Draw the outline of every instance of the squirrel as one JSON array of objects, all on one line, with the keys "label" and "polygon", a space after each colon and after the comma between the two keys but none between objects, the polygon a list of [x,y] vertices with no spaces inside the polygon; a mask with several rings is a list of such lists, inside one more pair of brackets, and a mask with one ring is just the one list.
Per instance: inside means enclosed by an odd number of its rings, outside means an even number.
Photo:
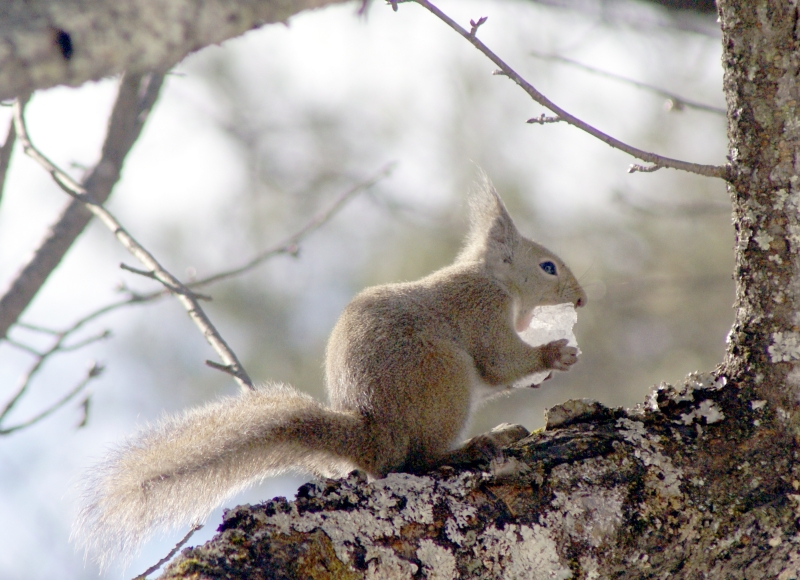
[{"label": "squirrel", "polygon": [[393,472],[422,473],[444,465],[496,456],[500,448],[528,434],[524,427],[489,432],[458,445],[473,413],[484,401],[509,391],[514,382],[534,372],[569,369],[577,360],[578,351],[561,340],[532,348],[517,334],[528,328],[535,306],[569,303],[582,307],[588,298],[565,263],[544,247],[522,236],[486,175],[470,199],[470,230],[455,262],[417,281],[388,284],[364,289],[346,307],[332,331],[326,350],[325,378],[331,405],[327,406],[286,385],[268,385],[166,418],[126,442],[89,473],[83,505],[73,535],[104,566],[114,557],[128,557],[156,529],[203,521],[211,511],[236,493],[265,478],[292,469],[332,478],[359,468],[375,479]]}]

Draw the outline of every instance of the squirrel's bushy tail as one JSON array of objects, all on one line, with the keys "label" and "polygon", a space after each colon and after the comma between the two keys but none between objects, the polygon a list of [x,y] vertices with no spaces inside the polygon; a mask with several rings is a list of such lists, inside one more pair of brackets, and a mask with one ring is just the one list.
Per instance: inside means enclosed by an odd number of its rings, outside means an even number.
[{"label": "squirrel's bushy tail", "polygon": [[345,473],[356,466],[346,460],[362,440],[363,428],[358,417],[329,409],[308,396],[284,385],[270,385],[236,397],[226,398],[175,416],[168,416],[113,451],[109,458],[91,471],[87,482],[83,507],[72,536],[105,567],[115,556],[127,560],[141,543],[156,530],[204,520],[211,511],[236,493],[265,478],[292,469],[326,475]]}]

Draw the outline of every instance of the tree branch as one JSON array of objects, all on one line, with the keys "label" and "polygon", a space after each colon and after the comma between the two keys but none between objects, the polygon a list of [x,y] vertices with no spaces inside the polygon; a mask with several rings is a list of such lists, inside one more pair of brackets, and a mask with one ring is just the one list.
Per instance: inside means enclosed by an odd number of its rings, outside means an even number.
[{"label": "tree branch", "polygon": [[[2,202],[4,187],[11,156],[16,139],[16,135],[14,123],[12,121],[9,126],[5,140],[2,146],[0,146],[0,203]],[[27,102],[26,98],[22,104],[23,110]]]},{"label": "tree branch", "polygon": [[340,0],[209,0],[202,2],[163,0],[85,0],[79,1],[42,0],[34,2],[0,2],[0,99],[12,98],[61,84],[77,86],[89,80],[96,80],[124,72],[139,75],[152,70],[168,70],[189,54],[205,46],[220,43],[266,23],[283,22],[298,12],[344,1]]},{"label": "tree branch", "polygon": [[[371,177],[355,185],[343,192],[325,209],[312,217],[299,229],[288,237],[262,252],[241,266],[216,273],[204,278],[185,284],[187,288],[192,289],[213,284],[248,272],[272,257],[283,254],[297,255],[300,248],[300,243],[312,233],[329,221],[357,194],[363,192],[391,173],[394,163],[390,163]],[[146,294],[131,293],[130,297],[110,304],[87,315],[78,321],[66,332],[70,334],[89,321],[123,307],[135,304],[142,304],[156,300],[169,294],[169,290],[164,289]],[[17,323],[21,326],[29,328],[33,326],[23,323]],[[200,299],[208,299],[208,297],[195,293]],[[124,269],[135,270],[129,267],[121,265]],[[58,331],[48,331],[56,335]],[[48,329],[38,329],[44,331]]]},{"label": "tree branch", "polygon": [[[84,379],[77,384],[74,388],[48,408],[26,421],[11,427],[4,428],[0,428],[0,436],[4,436],[31,426],[47,417],[62,407],[84,390],[89,382],[100,375],[105,368],[101,365],[94,363],[87,373]],[[25,379],[22,386],[17,393],[6,406],[0,416],[0,422],[2,422],[19,399],[27,389],[33,376],[34,372],[30,372]],[[34,368],[38,371],[41,365],[37,364]]]},{"label": "tree branch", "polygon": [[784,431],[766,401],[751,401],[752,392],[743,385],[726,385],[726,377],[692,373],[681,386],[662,384],[635,410],[611,409],[589,399],[571,400],[548,410],[546,428],[516,443],[492,461],[482,460],[464,469],[447,466],[422,475],[395,473],[370,482],[357,470],[345,478],[316,480],[299,488],[294,502],[279,498],[258,505],[238,507],[227,511],[215,539],[184,551],[165,571],[162,580],[209,578],[356,578],[506,578],[510,579],[547,578],[796,578],[797,568],[796,440]]},{"label": "tree branch", "polygon": [[[551,101],[536,89],[483,43],[473,34],[459,25],[443,12],[427,0],[406,0],[415,2],[428,10],[462,36],[499,67],[502,74],[508,77],[518,85],[535,101],[550,110],[560,119],[584,131],[610,146],[656,166],[651,171],[661,167],[677,169],[705,176],[728,179],[728,166],[705,165],[687,162],[662,156],[636,148],[604,133],[564,110]],[[640,165],[633,171],[642,171]]]},{"label": "tree branch", "polygon": [[[143,75],[127,74],[123,76],[118,96],[112,112],[100,160],[89,173],[80,187],[99,203],[103,203],[108,197],[119,178],[124,160],[137,138],[158,95],[164,76],[156,73],[148,73]],[[67,206],[31,259],[20,272],[0,300],[0,339],[5,337],[10,326],[16,321],[63,258],[68,250],[87,225],[92,215],[81,201],[72,200]]]},{"label": "tree branch", "polygon": [[[147,294],[131,293],[130,297],[107,305],[86,315],[64,330],[56,330],[17,321],[16,326],[37,332],[52,335],[57,339],[48,350],[41,352],[19,341],[6,337],[9,344],[34,356],[38,359],[30,371],[26,374],[17,392],[7,404],[7,408],[0,415],[0,423],[27,390],[34,376],[53,354],[77,349],[101,339],[107,338],[111,333],[106,331],[65,347],[64,342],[87,323],[120,308],[134,304],[142,304],[167,296],[171,292],[167,289]],[[241,267],[221,272],[186,285],[190,288],[208,285],[242,274],[256,267],[271,257],[284,253],[297,255],[300,242],[327,222],[335,215],[357,194],[369,188],[390,173],[394,165],[390,163],[370,178],[355,185],[340,194],[327,208],[315,215],[296,232],[257,256]],[[235,376],[235,369],[227,365],[206,361],[209,366]],[[138,270],[122,265],[125,269],[156,279],[151,272]],[[202,295],[193,293],[198,299],[210,299]]]},{"label": "tree branch", "polygon": [[670,110],[681,110],[684,108],[690,108],[722,116],[724,116],[728,113],[722,108],[709,105],[690,100],[671,92],[652,85],[586,65],[578,61],[558,55],[540,53],[532,50],[529,54],[539,59],[563,63],[596,75],[615,80],[658,95],[664,97],[670,104]]},{"label": "tree branch", "polygon": [[188,285],[191,288],[207,285],[218,281],[238,275],[252,269],[275,255],[287,253],[296,254],[299,250],[299,242],[327,222],[334,215],[351,199],[357,194],[369,188],[389,175],[395,166],[394,162],[386,165],[370,178],[353,186],[339,195],[329,207],[311,218],[307,223],[296,232],[274,246],[264,251],[240,267],[224,271],[196,281]]},{"label": "tree branch", "polygon": [[136,576],[133,580],[145,580],[146,577],[157,570],[171,559],[180,549],[184,545],[185,545],[194,533],[203,528],[203,524],[195,523],[187,533],[170,551],[164,558],[160,559],[157,563],[150,567],[144,572]]},{"label": "tree branch", "polygon": [[111,213],[92,197],[88,190],[76,182],[67,174],[58,168],[33,146],[28,136],[21,108],[18,103],[15,107],[15,119],[16,129],[25,152],[45,168],[64,191],[80,202],[112,232],[120,243],[150,271],[153,277],[163,284],[182,304],[214,350],[231,369],[231,373],[243,390],[254,389],[253,383],[235,354],[213,325],[201,307],[193,292],[186,287],[174,276],[160,265],[154,256],[150,253],[127,232]]}]

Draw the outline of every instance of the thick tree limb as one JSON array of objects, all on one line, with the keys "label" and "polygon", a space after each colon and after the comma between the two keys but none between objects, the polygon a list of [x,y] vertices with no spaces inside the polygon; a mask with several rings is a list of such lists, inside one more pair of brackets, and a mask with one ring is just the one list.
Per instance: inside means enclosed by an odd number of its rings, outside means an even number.
[{"label": "thick tree limb", "polygon": [[[469,469],[445,468],[422,477],[396,473],[368,484],[357,472],[342,480],[324,480],[301,486],[294,503],[281,498],[254,506],[242,506],[227,513],[217,536],[207,544],[184,551],[166,570],[163,579],[294,579],[375,578],[396,580],[418,578],[456,579],[649,578],[793,578],[798,569],[794,479],[797,444],[784,433],[775,411],[747,398],[750,393],[711,375],[693,375],[679,388],[663,385],[653,392],[646,406],[636,410],[608,409],[587,400],[570,401],[549,411],[547,428],[510,448],[502,461]],[[775,469],[759,468],[766,461]]]},{"label": "thick tree limb", "polygon": [[88,80],[96,80],[123,72],[139,75],[152,70],[168,70],[190,53],[208,45],[218,43],[270,22],[283,22],[300,11],[342,1],[338,0],[211,0],[200,2],[184,0],[43,0],[32,2],[25,0],[6,0],[0,4],[0,100],[16,97],[41,89],[63,84],[76,87]]},{"label": "thick tree limb", "polygon": [[[120,176],[124,159],[134,144],[160,91],[164,75],[153,73],[141,74],[126,74],[122,79],[118,96],[112,112],[100,160],[90,172],[81,186],[97,202],[102,203],[107,199]],[[92,215],[81,201],[72,199],[28,263],[23,268],[0,299],[0,339],[5,337],[9,328],[20,316],[88,223]],[[28,146],[23,141],[23,147],[29,150]]]}]

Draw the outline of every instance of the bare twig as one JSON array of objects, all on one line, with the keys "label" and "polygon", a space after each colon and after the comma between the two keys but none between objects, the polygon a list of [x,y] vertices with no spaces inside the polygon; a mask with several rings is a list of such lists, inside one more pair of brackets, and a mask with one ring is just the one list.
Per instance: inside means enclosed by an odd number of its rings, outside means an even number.
[{"label": "bare twig", "polygon": [[715,202],[667,203],[656,203],[651,200],[642,200],[637,196],[633,198],[620,191],[615,191],[612,201],[630,211],[646,216],[660,219],[669,218],[677,218],[681,219],[711,216],[718,216],[724,214],[730,214],[730,204],[725,202]]},{"label": "bare twig", "polygon": [[21,342],[15,340],[11,338],[7,337],[6,340],[8,344],[18,349],[25,351],[34,356],[39,357],[43,356],[45,354],[40,351],[32,347]]},{"label": "bare twig", "polygon": [[482,25],[487,21],[488,17],[484,16],[480,17],[478,21],[470,20],[471,29],[469,33],[473,38],[476,34],[478,29]]},{"label": "bare twig", "polygon": [[[122,78],[118,95],[111,116],[100,160],[83,181],[83,187],[97,202],[104,203],[119,178],[123,162],[138,137],[159,92],[164,76],[155,72],[142,75],[126,74]],[[30,260],[20,272],[0,300],[0,339],[6,336],[9,328],[17,320],[88,223],[92,215],[80,201],[72,199]]]},{"label": "bare twig", "polygon": [[296,254],[299,250],[298,244],[307,236],[330,220],[352,197],[372,186],[390,174],[396,164],[392,162],[383,167],[370,178],[357,184],[340,194],[328,208],[312,217],[307,223],[296,232],[274,246],[264,251],[240,267],[224,271],[191,283],[189,287],[193,288],[209,284],[244,273],[276,255],[281,254]]},{"label": "bare twig", "polygon": [[115,217],[90,195],[85,188],[56,166],[34,147],[29,138],[20,106],[15,106],[14,111],[16,129],[26,153],[46,169],[65,192],[84,203],[88,210],[113,232],[118,241],[152,273],[152,275],[177,297],[210,344],[225,363],[235,369],[234,377],[243,390],[254,390],[253,384],[237,357],[218,332],[202,309],[191,291],[175,277],[161,266],[155,258],[125,230]]},{"label": "bare twig", "polygon": [[[82,391],[91,380],[97,377],[102,373],[104,369],[101,365],[94,363],[87,373],[83,380],[79,383],[63,397],[45,410],[41,412],[25,422],[6,428],[0,428],[0,436],[8,435],[16,431],[29,427],[50,415],[70,401]],[[7,404],[0,416],[1,423],[25,391],[35,371],[29,373],[17,395]],[[36,371],[41,366],[36,366]]]},{"label": "bare twig", "polygon": [[44,327],[23,322],[17,322],[16,325],[22,328],[33,331],[41,333],[53,335],[57,335],[61,334],[60,332],[49,328]]},{"label": "bare twig", "polygon": [[[365,190],[390,173],[394,164],[389,164],[368,179],[353,186],[338,196],[330,206],[314,216],[296,232],[260,254],[242,266],[231,270],[224,271],[186,285],[190,288],[207,285],[233,277],[254,268],[271,257],[285,253],[295,255],[299,250],[299,244],[310,234],[326,223],[337,213],[358,193]],[[26,351],[39,358],[45,359],[57,352],[74,349],[78,345],[63,346],[64,341],[88,323],[116,310],[130,305],[147,303],[169,295],[169,290],[165,289],[146,294],[135,294],[107,305],[86,315],[64,330],[56,330],[19,321],[15,326],[56,337],[56,343],[44,353],[20,342],[7,337],[9,344]],[[229,373],[229,367],[218,363],[209,363],[213,367]],[[143,272],[151,277],[149,272],[128,268],[137,272]],[[94,339],[87,339],[78,344],[82,345]],[[196,296],[204,297],[195,292]],[[107,336],[104,332],[102,336]]]},{"label": "bare twig", "polygon": [[[4,188],[7,172],[10,162],[11,156],[16,140],[16,133],[14,123],[11,122],[8,129],[5,141],[1,147],[0,145],[0,202],[2,202]],[[23,109],[27,105],[27,97],[22,104]]]},{"label": "bare twig", "polygon": [[671,92],[655,86],[589,66],[575,60],[558,55],[545,54],[532,51],[530,54],[535,57],[545,60],[560,62],[583,70],[590,73],[608,78],[631,85],[638,88],[649,91],[665,98],[671,104],[671,109],[678,110],[685,108],[691,108],[707,112],[724,116],[727,114],[725,109],[690,100]]},{"label": "bare twig", "polygon": [[[190,289],[214,283],[238,275],[254,268],[271,257],[281,254],[296,254],[299,249],[299,243],[307,236],[330,220],[344,205],[358,193],[367,189],[388,175],[394,167],[394,162],[379,170],[374,176],[350,188],[339,195],[327,209],[314,216],[299,230],[281,242],[263,252],[242,266],[215,274],[204,279],[198,280],[183,286],[184,297],[210,300],[210,297],[191,291]],[[178,293],[173,286],[166,284],[167,290],[131,297],[108,305],[88,315],[63,332],[64,336],[71,334],[87,322],[124,306],[152,301],[172,292]],[[39,161],[57,178],[57,182],[71,195],[79,197],[85,195],[85,191],[32,146],[28,139],[27,144],[37,155]],[[120,265],[123,269],[155,279],[159,279],[156,269],[141,270],[125,265]],[[212,365],[224,371],[235,375],[237,366],[230,362],[225,365]],[[29,325],[22,325],[32,329],[53,334],[60,334],[55,331]],[[117,224],[111,224],[112,230],[120,229]],[[21,123],[24,130],[24,120],[20,115]]]},{"label": "bare twig", "polygon": [[640,164],[631,164],[626,172],[631,173],[641,172],[644,173],[651,173],[656,171],[664,167],[663,165],[657,163],[649,166],[644,166]]},{"label": "bare twig", "polygon": [[[123,263],[120,263],[120,268],[129,272],[158,281],[159,281],[156,272],[134,268]],[[189,295],[197,300],[212,301],[212,297],[211,296],[194,292],[188,289],[192,284],[185,284],[188,294]],[[153,294],[159,296],[172,291],[168,288],[167,288],[166,292],[159,292]],[[137,301],[142,303],[143,299],[140,297]]]},{"label": "bare twig", "polygon": [[[168,295],[170,291],[166,289],[146,294],[134,294],[122,300],[116,301],[86,315],[64,330],[57,330],[18,321],[16,326],[35,332],[54,336],[56,340],[48,350],[42,352],[19,341],[7,337],[8,343],[37,357],[37,361],[24,378],[14,397],[8,402],[5,410],[0,415],[0,424],[27,390],[31,381],[49,357],[56,353],[76,349],[95,341],[110,336],[108,331],[70,345],[63,345],[67,339],[87,324],[104,315],[123,307],[150,302]],[[371,177],[353,186],[342,193],[324,210],[315,215],[296,232],[274,246],[263,252],[241,267],[219,273],[186,285],[191,288],[211,284],[240,274],[254,268],[273,256],[285,253],[296,255],[300,244],[306,237],[326,223],[335,215],[357,194],[367,189],[390,173],[394,164],[388,164]],[[231,366],[208,361],[207,365],[232,375]],[[155,278],[151,272],[127,267],[125,269]],[[83,403],[85,417],[88,412],[89,401],[88,397]],[[192,292],[196,296],[207,300],[208,297]]]},{"label": "bare twig", "polygon": [[144,580],[148,575],[153,573],[170,560],[186,543],[194,533],[201,529],[203,525],[196,522],[189,531],[173,548],[167,555],[140,575],[136,576],[133,580]]},{"label": "bare twig", "polygon": [[153,280],[157,280],[156,276],[155,276],[154,272],[140,269],[129,266],[124,263],[120,263],[119,267],[123,270],[129,271],[129,272],[153,279]]},{"label": "bare twig", "polygon": [[[58,351],[74,350],[80,346],[76,345],[64,347],[64,342],[69,335],[85,323],[85,321],[80,321],[70,329],[61,333],[56,334],[56,341],[51,345],[49,349],[43,352],[39,352],[32,348],[15,341],[12,344],[17,347],[21,348],[34,355],[37,359],[22,379],[15,394],[9,399],[0,414],[0,425],[3,422],[18,402],[27,391],[33,379],[39,372],[49,357]],[[107,337],[108,333],[104,333],[99,336],[94,337],[85,340],[83,345],[100,340]],[[64,403],[56,403],[59,407]],[[95,374],[88,378],[94,378]]]},{"label": "bare twig", "polygon": [[99,333],[72,344],[60,347],[60,351],[65,352],[74,351],[99,341],[108,339],[111,335],[111,331],[107,329]]},{"label": "bare twig", "polygon": [[620,150],[638,159],[664,167],[683,170],[688,172],[706,176],[727,179],[729,172],[728,166],[703,165],[669,158],[636,148],[606,134],[567,112],[551,101],[536,89],[493,52],[475,36],[458,24],[428,0],[413,0],[428,10],[470,42],[474,46],[500,68],[503,74],[511,79],[518,85],[534,100],[554,113],[568,123],[584,131],[612,147]]},{"label": "bare twig", "polygon": [[206,359],[205,364],[210,367],[230,375],[234,376],[235,370],[229,365],[223,365],[214,361]]},{"label": "bare twig", "polygon": [[46,351],[40,351],[22,342],[9,337],[6,338],[7,343],[16,348],[24,351],[38,358],[47,357],[57,352],[66,352],[78,350],[84,347],[99,341],[107,339],[111,336],[111,331],[107,329],[98,334],[84,339],[76,343],[68,345],[62,344],[67,335],[55,333],[58,339],[54,348],[49,349]]}]

